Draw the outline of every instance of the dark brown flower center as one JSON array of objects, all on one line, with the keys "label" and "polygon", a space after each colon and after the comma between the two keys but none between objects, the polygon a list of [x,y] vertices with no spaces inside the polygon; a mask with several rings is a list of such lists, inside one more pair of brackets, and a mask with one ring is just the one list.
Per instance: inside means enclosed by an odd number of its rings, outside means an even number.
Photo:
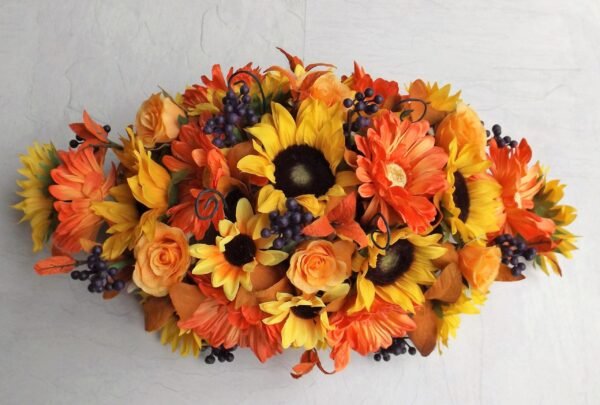
[{"label": "dark brown flower center", "polygon": [[323,309],[322,307],[315,307],[308,305],[300,305],[291,308],[291,312],[298,317],[304,319],[312,319],[316,317],[320,314]]},{"label": "dark brown flower center", "polygon": [[368,270],[366,277],[375,284],[381,286],[389,285],[393,283],[404,274],[408,271],[414,259],[414,246],[407,240],[401,239],[386,250],[386,255],[378,257],[376,267]]},{"label": "dark brown flower center", "polygon": [[273,161],[275,166],[275,176],[276,182],[275,187],[283,191],[287,197],[294,197],[307,194],[313,194],[318,197],[326,194],[329,189],[335,184],[335,177],[330,168],[329,163],[321,151],[310,146],[306,145],[295,145],[289,147],[278,154]]},{"label": "dark brown flower center", "polygon": [[254,257],[256,253],[256,247],[251,237],[241,234],[234,237],[230,242],[226,244],[224,255],[227,261],[231,264],[237,266],[241,266],[254,260]]},{"label": "dark brown flower center", "polygon": [[460,210],[459,219],[464,222],[466,221],[469,215],[470,201],[468,190],[464,176],[458,171],[454,173],[455,181],[454,185],[455,187],[453,194],[453,199],[455,204]]}]

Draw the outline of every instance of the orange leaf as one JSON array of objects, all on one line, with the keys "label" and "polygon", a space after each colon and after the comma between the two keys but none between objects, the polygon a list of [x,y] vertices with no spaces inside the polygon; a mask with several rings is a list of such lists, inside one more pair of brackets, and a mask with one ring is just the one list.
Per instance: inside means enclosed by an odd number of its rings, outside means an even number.
[{"label": "orange leaf", "polygon": [[151,296],[144,302],[143,307],[145,323],[145,331],[150,332],[155,331],[163,327],[172,315],[174,314],[175,310],[169,297],[153,297]]},{"label": "orange leaf", "polygon": [[58,274],[67,273],[74,269],[76,264],[76,260],[70,256],[52,256],[48,258],[40,260],[34,265],[34,269],[38,275],[43,275],[41,276]]},{"label": "orange leaf", "polygon": [[184,321],[192,317],[192,316],[201,303],[204,297],[197,285],[182,283],[177,283],[169,289],[169,295],[176,312],[179,315],[180,319]]},{"label": "orange leaf", "polygon": [[416,310],[413,320],[417,326],[415,330],[409,333],[409,337],[422,356],[427,356],[432,352],[436,345],[437,339],[437,316],[434,312],[430,301],[426,301],[420,308]]},{"label": "orange leaf", "polygon": [[507,266],[502,264],[500,266],[498,274],[495,280],[497,281],[508,282],[519,281],[524,279],[525,277],[524,275],[514,276],[511,271]]},{"label": "orange leaf", "polygon": [[449,263],[444,269],[438,278],[425,294],[425,297],[430,300],[438,300],[447,303],[453,303],[457,301],[461,294],[463,285],[461,273],[455,263]]}]

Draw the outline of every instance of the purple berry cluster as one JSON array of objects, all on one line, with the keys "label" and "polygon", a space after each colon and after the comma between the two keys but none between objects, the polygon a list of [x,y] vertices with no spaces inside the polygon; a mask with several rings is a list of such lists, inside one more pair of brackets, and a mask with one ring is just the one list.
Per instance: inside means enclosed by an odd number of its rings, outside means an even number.
[{"label": "purple berry cluster", "polygon": [[[516,148],[518,145],[518,141],[514,140],[509,136],[502,136],[502,129],[500,125],[496,124],[492,126],[492,130],[493,138],[496,142],[499,148],[509,147],[512,148]],[[489,130],[485,130],[488,137],[491,135]]]},{"label": "purple berry cluster", "polygon": [[[349,109],[347,122],[343,126],[344,133],[347,137],[353,132],[357,132],[370,125],[371,121],[368,115],[376,114],[379,110],[379,105],[383,103],[384,99],[381,95],[374,95],[374,90],[371,88],[366,88],[364,92],[356,92],[354,99],[348,98],[342,101],[345,108]],[[358,114],[358,118],[352,122],[353,114]]]},{"label": "purple berry cluster", "polygon": [[205,357],[205,364],[214,364],[217,360],[220,362],[231,362],[236,358],[232,352],[236,350],[237,346],[230,349],[227,349],[222,346],[218,347],[211,347],[211,353]]},{"label": "purple berry cluster", "polygon": [[71,272],[71,278],[75,280],[85,281],[89,280],[88,289],[89,293],[101,293],[105,291],[119,291],[123,289],[126,284],[121,280],[115,280],[114,278],[119,271],[116,267],[109,267],[108,263],[100,257],[103,249],[99,246],[95,246],[92,250],[92,254],[87,257],[87,270],[75,270]]},{"label": "purple berry cluster", "polygon": [[[74,140],[73,138],[69,143],[69,146],[74,149],[75,149],[81,144],[84,142],[84,139],[82,138],[78,135],[76,135]],[[108,133],[111,131],[111,127],[109,125],[105,125],[103,128],[106,133]]]},{"label": "purple berry cluster", "polygon": [[305,237],[302,233],[302,228],[310,223],[314,220],[314,216],[310,212],[306,212],[294,198],[287,198],[286,203],[287,212],[283,213],[276,211],[272,211],[269,215],[271,226],[270,228],[264,228],[261,232],[261,237],[266,238],[277,235],[273,243],[273,249],[281,249],[288,244],[292,242],[301,242]]},{"label": "purple berry cluster", "polygon": [[383,348],[374,354],[374,360],[378,362],[382,360],[386,361],[390,361],[392,353],[395,356],[405,354],[408,352],[411,356],[416,354],[417,351],[415,347],[412,346],[408,343],[406,338],[394,338],[392,344],[387,348]]},{"label": "purple berry cluster", "polygon": [[238,142],[238,135],[241,129],[250,126],[254,125],[259,122],[260,118],[250,106],[251,100],[249,93],[249,88],[246,84],[242,84],[239,89],[239,95],[229,88],[225,96],[222,100],[223,104],[223,113],[213,117],[206,122],[204,129],[205,134],[214,134],[213,144],[220,148],[232,146]]},{"label": "purple berry cluster", "polygon": [[502,255],[502,263],[510,267],[511,271],[514,276],[520,276],[526,268],[526,264],[518,260],[522,258],[527,261],[531,261],[535,259],[537,253],[535,248],[527,247],[526,243],[521,238],[508,234],[503,234],[495,238],[495,243],[500,247]]}]

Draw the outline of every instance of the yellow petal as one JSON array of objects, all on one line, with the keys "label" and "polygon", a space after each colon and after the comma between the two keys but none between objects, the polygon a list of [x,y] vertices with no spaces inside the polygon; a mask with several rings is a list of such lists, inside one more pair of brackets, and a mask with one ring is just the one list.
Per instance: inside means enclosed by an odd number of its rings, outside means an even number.
[{"label": "yellow petal", "polygon": [[296,130],[296,125],[294,119],[285,107],[277,103],[271,103],[271,108],[273,113],[272,117],[278,133],[280,142],[283,149],[295,144]]},{"label": "yellow petal", "polygon": [[257,210],[262,213],[268,213],[274,210],[284,207],[285,197],[283,191],[276,189],[271,185],[266,185],[259,190],[257,205],[258,205]]},{"label": "yellow petal", "polygon": [[275,166],[267,159],[261,156],[253,155],[249,155],[244,157],[238,162],[237,166],[240,171],[261,177],[264,177],[268,179],[272,182],[275,182]]},{"label": "yellow petal", "polygon": [[280,263],[288,257],[288,253],[282,251],[276,250],[268,250],[264,251],[259,249],[256,254],[256,258],[258,261],[260,263],[267,266],[273,266]]}]

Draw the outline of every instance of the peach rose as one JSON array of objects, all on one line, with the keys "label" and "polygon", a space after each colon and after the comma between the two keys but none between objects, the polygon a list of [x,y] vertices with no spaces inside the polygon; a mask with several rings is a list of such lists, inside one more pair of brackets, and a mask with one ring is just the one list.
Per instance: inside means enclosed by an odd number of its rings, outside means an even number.
[{"label": "peach rose", "polygon": [[323,75],[317,79],[310,89],[310,96],[315,99],[322,101],[328,106],[332,106],[336,104],[340,104],[345,98],[352,98],[352,92],[350,88],[341,82],[335,74],[330,72]]},{"label": "peach rose", "polygon": [[470,244],[465,246],[458,251],[459,261],[459,269],[468,282],[471,287],[479,291],[484,293],[488,291],[489,287],[494,281],[498,274],[501,261],[501,253],[499,247],[485,247],[474,244]]},{"label": "peach rose", "polygon": [[146,147],[154,147],[156,143],[165,143],[170,142],[178,136],[179,132],[179,127],[178,116],[185,116],[185,112],[172,101],[169,97],[165,97],[159,94],[154,94],[142,103],[137,113],[135,123],[135,128],[138,136]]},{"label": "peach rose", "polygon": [[145,292],[153,296],[159,297],[167,295],[170,287],[181,281],[189,268],[191,259],[189,254],[187,238],[181,229],[169,226],[163,223],[157,223],[153,240],[149,240],[145,235],[141,237],[134,249],[134,255],[136,259],[136,263],[132,278],[135,284]]},{"label": "peach rose", "polygon": [[456,138],[459,149],[467,145],[475,145],[479,148],[481,158],[485,160],[485,149],[487,143],[485,129],[477,113],[471,108],[465,104],[460,103],[455,111],[449,114],[441,121],[436,129],[436,144],[443,147],[447,151],[452,140]]},{"label": "peach rose", "polygon": [[290,263],[287,275],[292,284],[305,293],[312,294],[318,291],[326,291],[338,285],[350,276],[352,270],[351,265],[351,258],[354,251],[354,243],[347,241],[338,241],[334,243],[324,240],[315,240],[304,245],[297,249],[290,259]]}]

